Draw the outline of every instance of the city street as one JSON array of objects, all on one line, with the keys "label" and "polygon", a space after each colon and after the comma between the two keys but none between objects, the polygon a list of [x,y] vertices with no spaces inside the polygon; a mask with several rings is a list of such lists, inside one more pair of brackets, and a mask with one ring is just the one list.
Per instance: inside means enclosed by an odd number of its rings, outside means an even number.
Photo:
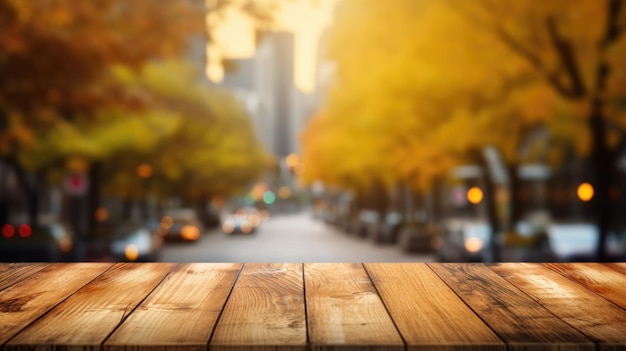
[{"label": "city street", "polygon": [[199,242],[191,244],[166,243],[161,261],[172,262],[391,262],[432,261],[433,257],[429,255],[406,254],[394,245],[378,245],[365,239],[361,239],[338,231],[334,228],[312,219],[309,213],[279,216],[270,219],[262,225],[255,234],[238,234],[228,235],[223,233],[218,229],[214,229],[203,235]]}]

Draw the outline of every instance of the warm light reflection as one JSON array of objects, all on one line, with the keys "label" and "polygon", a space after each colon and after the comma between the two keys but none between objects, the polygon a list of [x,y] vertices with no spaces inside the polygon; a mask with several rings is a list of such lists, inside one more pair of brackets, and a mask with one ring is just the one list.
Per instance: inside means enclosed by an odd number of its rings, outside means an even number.
[{"label": "warm light reflection", "polygon": [[577,195],[580,200],[584,202],[588,202],[589,201],[593,198],[594,194],[594,190],[593,186],[589,183],[586,182],[579,185],[577,191]]},{"label": "warm light reflection", "polygon": [[98,222],[103,222],[107,219],[109,214],[107,209],[101,207],[95,210],[94,217]]},{"label": "warm light reflection", "polygon": [[218,209],[223,207],[225,202],[224,198],[222,197],[216,196],[211,199],[211,204],[214,208]]}]

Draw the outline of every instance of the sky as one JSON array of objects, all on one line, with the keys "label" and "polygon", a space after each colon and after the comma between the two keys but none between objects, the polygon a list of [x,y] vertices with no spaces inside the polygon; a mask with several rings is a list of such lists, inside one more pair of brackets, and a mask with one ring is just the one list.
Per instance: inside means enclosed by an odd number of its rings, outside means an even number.
[{"label": "sky", "polygon": [[[279,30],[286,30],[294,33],[295,47],[295,68],[294,76],[296,87],[305,92],[313,92],[315,81],[315,63],[317,52],[318,39],[324,28],[330,25],[332,18],[332,13],[336,0],[292,0],[284,2],[277,16],[277,25]],[[209,62],[207,68],[207,74],[211,80],[217,82],[221,81],[223,74],[219,63],[222,58],[240,58],[251,57],[254,53],[254,39],[252,25],[244,16],[233,11],[227,15],[227,20],[215,32],[216,45],[208,48]]]}]

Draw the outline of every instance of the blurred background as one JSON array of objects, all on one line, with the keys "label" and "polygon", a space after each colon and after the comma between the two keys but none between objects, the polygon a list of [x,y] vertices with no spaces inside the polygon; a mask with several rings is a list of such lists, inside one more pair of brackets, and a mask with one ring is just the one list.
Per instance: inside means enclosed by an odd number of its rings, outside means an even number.
[{"label": "blurred background", "polygon": [[626,1],[619,0],[498,1],[402,0],[102,0],[97,2],[0,0],[0,262],[34,261],[311,262],[479,261],[626,261]]}]

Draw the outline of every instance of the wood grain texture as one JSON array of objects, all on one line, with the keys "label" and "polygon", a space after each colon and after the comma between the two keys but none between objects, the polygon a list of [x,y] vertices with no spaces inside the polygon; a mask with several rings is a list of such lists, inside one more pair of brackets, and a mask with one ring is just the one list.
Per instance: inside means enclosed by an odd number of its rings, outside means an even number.
[{"label": "wood grain texture", "polygon": [[[36,273],[28,276],[28,278],[21,280],[22,276],[14,274],[12,276],[19,282],[0,292],[0,346],[8,340],[66,298],[102,273],[112,265],[103,263],[86,265],[82,264],[66,264],[58,263],[51,265],[34,265],[34,268],[43,268]],[[26,269],[21,271],[30,271]]]},{"label": "wood grain texture", "polygon": [[240,274],[221,315],[210,343],[210,350],[306,350],[307,343],[302,264],[276,264],[245,264]]},{"label": "wood grain texture", "polygon": [[153,350],[165,348],[179,350],[206,350],[213,329],[242,265],[231,263],[194,263],[181,265],[175,268],[159,286],[127,319],[109,338],[104,345],[106,350],[121,350],[125,349],[142,350]]},{"label": "wood grain texture", "polygon": [[595,345],[579,332],[555,316],[538,303],[493,271],[482,264],[466,264],[443,263],[429,265],[438,276],[449,286],[506,342],[509,350],[526,350],[530,348],[549,350],[595,350]]},{"label": "wood grain texture", "polygon": [[579,284],[540,264],[518,264],[504,263],[490,266],[490,268],[508,281],[511,282],[555,315],[584,334],[589,338],[597,343],[599,350],[626,350],[626,311],[589,290]]},{"label": "wood grain texture", "polygon": [[606,263],[607,266],[615,270],[624,274],[626,274],[626,263],[617,262],[615,263]]},{"label": "wood grain texture", "polygon": [[556,264],[546,264],[546,266],[579,283],[591,290],[626,309],[626,275],[616,271],[605,265],[598,263],[560,263]]},{"label": "wood grain texture", "polygon": [[304,265],[304,273],[309,341],[312,350],[345,350],[356,349],[360,346],[368,346],[369,351],[382,350],[391,350],[404,351],[404,343],[362,264],[331,264],[315,263]]},{"label": "wood grain texture", "polygon": [[50,264],[44,263],[0,263],[0,291],[39,271]]},{"label": "wood grain texture", "polygon": [[83,350],[87,349],[98,350],[105,339],[159,283],[175,264],[155,263],[129,264],[117,264],[53,309],[47,314],[6,344],[6,349],[21,348],[56,349],[60,348],[68,350],[77,349]]},{"label": "wood grain texture", "polygon": [[365,267],[405,341],[409,350],[505,350],[505,345],[491,329],[447,286],[439,278],[429,267],[422,263],[366,263]]}]

